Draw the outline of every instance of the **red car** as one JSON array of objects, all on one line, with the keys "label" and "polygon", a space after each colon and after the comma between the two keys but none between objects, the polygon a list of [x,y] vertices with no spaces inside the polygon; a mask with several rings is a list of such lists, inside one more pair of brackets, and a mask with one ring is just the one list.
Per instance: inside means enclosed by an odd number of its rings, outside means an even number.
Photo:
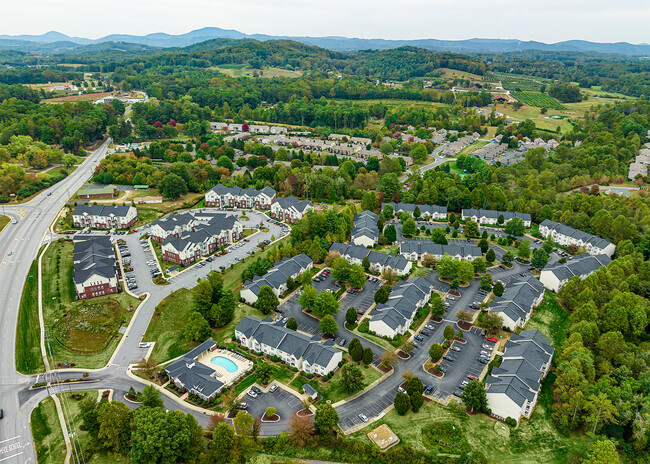
[{"label": "red car", "polygon": [[477,377],[472,375],[468,375],[468,377],[467,375],[468,379],[473,380],[478,380],[478,378]]},{"label": "red car", "polygon": [[132,232],[138,232],[138,229],[132,229]]},{"label": "red car", "polygon": [[492,343],[496,343],[498,341],[495,338],[491,337],[486,337],[486,340],[492,342]]}]

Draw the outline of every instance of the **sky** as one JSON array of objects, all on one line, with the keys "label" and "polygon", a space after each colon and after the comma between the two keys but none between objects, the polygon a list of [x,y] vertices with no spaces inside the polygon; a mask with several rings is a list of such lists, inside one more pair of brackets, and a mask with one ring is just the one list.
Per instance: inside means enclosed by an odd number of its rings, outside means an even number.
[{"label": "sky", "polygon": [[453,40],[473,38],[492,38],[534,40],[548,43],[576,39],[604,42],[650,43],[650,1],[646,0],[507,0],[335,0],[318,1],[310,0],[121,0],[78,2],[55,0],[3,1],[0,19],[0,34],[40,34],[53,30],[72,36],[96,38],[115,33],[141,35],[157,32],[180,34],[208,26],[232,29],[249,34],[304,36],[319,36],[336,35],[350,37],[397,39],[431,38]]}]

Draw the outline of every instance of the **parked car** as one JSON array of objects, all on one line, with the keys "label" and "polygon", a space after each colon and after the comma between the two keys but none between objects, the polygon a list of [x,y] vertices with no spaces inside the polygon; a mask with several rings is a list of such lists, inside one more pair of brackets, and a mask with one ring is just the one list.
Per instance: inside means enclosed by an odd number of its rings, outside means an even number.
[{"label": "parked car", "polygon": [[441,372],[445,373],[447,372],[447,368],[443,366],[439,366]]},{"label": "parked car", "polygon": [[456,390],[454,393],[454,395],[460,398],[462,397],[462,391],[460,390]]},{"label": "parked car", "polygon": [[252,386],[251,389],[253,391],[257,394],[258,394],[258,395],[262,393],[262,392],[258,387],[254,386]]},{"label": "parked car", "polygon": [[362,413],[361,413],[357,416],[364,422],[368,422],[368,418]]},{"label": "parked car", "polygon": [[452,362],[455,360],[449,356],[445,355],[444,354],[443,359],[444,359],[450,362]]},{"label": "parked car", "polygon": [[398,387],[398,392],[405,393],[405,394],[407,393],[405,389],[401,387]]},{"label": "parked car", "polygon": [[483,364],[488,364],[489,361],[486,359],[482,358],[478,358],[478,362],[482,363]]},{"label": "parked car", "polygon": [[493,343],[497,343],[497,339],[496,339],[493,337],[486,337],[486,340],[491,342]]},{"label": "parked car", "polygon": [[479,379],[478,378],[478,377],[471,375],[466,376],[469,377],[467,378],[474,381]]},{"label": "parked car", "polygon": [[432,392],[434,388],[432,385],[429,385],[425,388],[424,393],[428,394],[432,393]]},{"label": "parked car", "polygon": [[256,398],[258,395],[253,390],[249,390],[246,394],[252,398]]},{"label": "parked car", "polygon": [[269,393],[273,393],[278,390],[279,387],[277,385],[273,385],[273,387],[272,385],[269,391]]},{"label": "parked car", "polygon": [[454,351],[459,352],[462,350],[459,347],[453,346],[450,348]]},{"label": "parked car", "polygon": [[422,342],[424,341],[424,338],[420,335],[416,335],[415,334],[414,339],[419,341]]}]

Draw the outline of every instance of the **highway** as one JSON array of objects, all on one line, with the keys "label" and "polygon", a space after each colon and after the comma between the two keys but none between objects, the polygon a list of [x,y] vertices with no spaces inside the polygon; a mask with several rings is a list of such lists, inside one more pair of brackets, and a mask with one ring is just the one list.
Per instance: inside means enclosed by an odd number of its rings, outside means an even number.
[{"label": "highway", "polygon": [[15,371],[14,352],[17,320],[22,289],[31,265],[41,245],[50,238],[49,226],[67,200],[91,175],[101,159],[106,155],[108,146],[111,140],[107,139],[99,148],[90,154],[87,158],[70,176],[39,194],[24,204],[3,207],[4,214],[17,220],[17,224],[9,223],[0,236],[0,299],[3,303],[0,310],[0,406],[4,411],[4,418],[0,422],[0,463],[37,462],[29,427],[29,418],[31,411],[24,410],[18,393],[33,381]]}]

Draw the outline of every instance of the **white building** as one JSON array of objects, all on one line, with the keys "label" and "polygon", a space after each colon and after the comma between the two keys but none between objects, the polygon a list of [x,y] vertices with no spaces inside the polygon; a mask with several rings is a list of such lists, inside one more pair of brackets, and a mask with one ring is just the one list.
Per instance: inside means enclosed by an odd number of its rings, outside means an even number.
[{"label": "white building", "polygon": [[253,281],[246,281],[240,293],[240,297],[249,304],[253,305],[257,301],[259,292],[263,286],[269,286],[278,298],[288,289],[286,283],[289,277],[294,280],[306,270],[313,268],[313,261],[305,254],[301,254],[290,258],[284,258],[278,262],[263,276],[256,276]]},{"label": "white building", "polygon": [[294,223],[298,220],[302,219],[307,212],[314,210],[313,205],[309,200],[300,200],[292,196],[284,198],[277,198],[271,205],[271,217],[283,221]]},{"label": "white building", "polygon": [[223,208],[228,207],[266,209],[270,209],[272,204],[276,198],[276,193],[274,189],[270,187],[265,187],[261,190],[257,190],[252,188],[245,189],[238,187],[227,187],[220,183],[205,193],[206,206]]},{"label": "white building", "polygon": [[462,220],[464,221],[469,219],[482,225],[497,225],[499,216],[503,216],[504,221],[503,225],[516,217],[522,219],[524,226],[528,228],[531,227],[532,222],[530,214],[524,213],[504,211],[479,209],[471,209],[462,209]]},{"label": "white building", "polygon": [[351,242],[355,245],[368,247],[372,247],[378,243],[379,234],[380,232],[377,226],[378,216],[374,213],[370,211],[364,211],[354,216],[353,223],[353,227],[351,233]]},{"label": "white building", "polygon": [[395,215],[404,211],[409,212],[413,217],[416,206],[420,212],[420,217],[424,219],[441,220],[445,220],[447,217],[447,206],[428,205],[424,204],[423,205],[391,202],[389,203],[384,203],[393,207]]},{"label": "white building", "polygon": [[589,254],[594,255],[605,254],[611,258],[614,254],[616,246],[607,239],[578,230],[564,224],[546,219],[539,225],[539,233],[544,237],[551,236],[552,240],[560,245],[565,246],[573,245],[581,248],[585,248]]},{"label": "white building", "polygon": [[477,245],[446,245],[438,244],[428,241],[411,241],[400,243],[400,255],[409,260],[414,261],[421,260],[424,256],[428,254],[432,256],[436,259],[441,259],[444,255],[448,255],[457,260],[462,260],[473,261],[474,259],[482,257],[482,251]]},{"label": "white building", "polygon": [[132,206],[121,206],[95,205],[83,204],[75,207],[72,216],[74,226],[81,228],[110,229],[127,229],[133,226],[137,221],[137,209]]},{"label": "white building", "polygon": [[349,245],[336,242],[330,246],[330,251],[337,251],[351,264],[355,264],[362,265],[363,259],[367,256],[370,263],[370,270],[377,273],[381,274],[386,268],[390,268],[400,276],[408,275],[412,267],[412,263],[404,258],[392,256],[384,253],[380,253],[366,248],[362,246]]},{"label": "white building", "polygon": [[609,264],[612,260],[606,255],[588,255],[584,255],[578,256],[564,264],[559,263],[548,268],[543,269],[540,274],[540,282],[550,291],[557,292],[573,277],[577,277],[583,279],[595,272],[600,268]]},{"label": "white building", "polygon": [[529,319],[534,308],[542,302],[544,295],[544,287],[542,283],[533,276],[529,276],[520,281],[510,284],[500,297],[495,297],[490,307],[490,311],[498,314],[502,317],[504,326],[513,331],[519,327],[523,327]]}]

